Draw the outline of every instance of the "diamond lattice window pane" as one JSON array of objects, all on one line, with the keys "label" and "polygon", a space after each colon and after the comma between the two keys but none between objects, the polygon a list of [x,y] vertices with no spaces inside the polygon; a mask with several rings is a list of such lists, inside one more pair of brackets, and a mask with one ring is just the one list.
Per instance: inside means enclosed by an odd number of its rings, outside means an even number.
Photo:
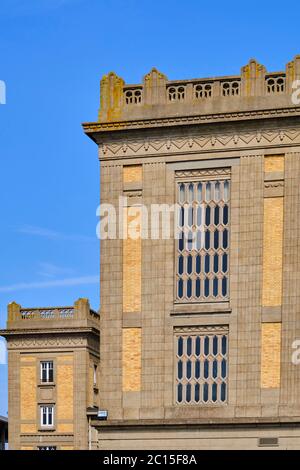
[{"label": "diamond lattice window pane", "polygon": [[182,302],[221,301],[229,299],[229,284],[228,280],[229,272],[229,235],[230,213],[230,182],[226,179],[221,180],[182,182],[178,183],[178,191],[179,215],[178,228],[180,235],[176,242],[177,256],[178,256],[176,277],[177,293],[177,300]]}]

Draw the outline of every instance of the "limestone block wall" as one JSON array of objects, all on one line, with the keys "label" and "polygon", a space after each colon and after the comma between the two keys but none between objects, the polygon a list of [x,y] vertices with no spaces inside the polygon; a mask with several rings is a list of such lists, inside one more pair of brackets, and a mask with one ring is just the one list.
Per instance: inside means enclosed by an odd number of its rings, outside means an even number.
[{"label": "limestone block wall", "polygon": [[[102,165],[103,190],[105,201],[117,203],[120,195],[129,196],[124,214],[128,219],[128,208],[133,204],[158,204],[176,202],[175,173],[209,169],[229,168],[231,183],[230,294],[229,303],[222,305],[176,304],[174,287],[175,271],[175,249],[174,240],[143,238],[139,241],[111,240],[102,242],[102,289],[102,334],[105,339],[102,348],[103,365],[101,382],[102,407],[109,409],[109,420],[144,419],[173,420],[202,418],[237,419],[248,418],[279,417],[285,408],[280,403],[284,400],[288,371],[294,374],[295,370],[290,361],[291,340],[295,333],[290,322],[290,299],[286,292],[288,276],[292,275],[286,264],[290,251],[294,254],[293,263],[298,258],[288,245],[296,251],[295,236],[286,224],[292,224],[291,210],[297,207],[297,190],[292,178],[297,172],[297,158],[278,150],[262,149],[258,152],[228,153],[212,157],[210,153],[195,154],[188,159],[181,157],[146,157],[142,160],[124,158],[121,162]],[[174,331],[183,328],[201,328],[208,325],[223,325],[229,328],[229,384],[227,405],[223,407],[201,406],[197,407],[176,405],[174,399]],[[110,275],[114,280],[111,292],[107,288]],[[294,221],[299,217],[293,212]]]}]

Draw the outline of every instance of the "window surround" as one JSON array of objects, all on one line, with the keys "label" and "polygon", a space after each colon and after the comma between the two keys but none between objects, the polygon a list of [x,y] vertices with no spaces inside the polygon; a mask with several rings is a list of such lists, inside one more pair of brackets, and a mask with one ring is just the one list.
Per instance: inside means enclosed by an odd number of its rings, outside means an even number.
[{"label": "window surround", "polygon": [[[55,380],[54,375],[55,371],[55,367],[54,360],[52,359],[41,359],[39,362],[39,369],[40,385],[45,386],[49,385],[53,385]],[[47,371],[45,373],[46,380],[43,380],[43,371]],[[43,364],[47,365],[46,366],[43,370]],[[51,378],[53,380],[48,380]],[[52,364],[52,369],[51,367]]]},{"label": "window surround", "polygon": [[[40,405],[39,406],[39,414],[40,424],[39,429],[41,430],[45,430],[54,429],[55,425],[55,405],[53,404],[42,404]],[[45,422],[44,424],[44,420],[45,418]]]},{"label": "window surround", "polygon": [[[197,242],[189,249],[187,239],[183,242],[181,250],[179,240],[175,240],[175,277],[174,308],[173,314],[183,314],[185,305],[193,305],[194,313],[204,313],[206,306],[213,310],[216,305],[216,312],[230,309],[229,279],[230,259],[229,254],[230,214],[231,168],[226,167],[206,168],[199,169],[195,168],[182,170],[177,167],[174,173],[176,202],[182,206],[188,205],[188,197],[189,185],[193,186],[193,203],[194,211],[192,224],[186,222],[189,210],[185,211],[184,226],[178,219],[178,228],[182,227],[182,231],[198,233],[204,231],[200,235],[203,239],[198,248]],[[212,191],[210,202],[206,203],[206,186],[211,183]],[[194,191],[202,184],[203,188],[200,205]],[[210,220],[207,227],[206,222],[206,207],[210,207]],[[201,224],[195,223],[200,207],[202,214]],[[185,188],[184,198],[180,201],[180,188],[183,183]],[[215,206],[219,213],[217,222],[215,225]],[[218,186],[220,195],[216,201],[215,190]],[[208,239],[208,246],[205,245],[206,236],[204,232],[209,232]],[[224,187],[225,183],[227,185],[226,196]],[[226,205],[226,215],[222,214]],[[223,240],[223,232],[225,232],[226,240]],[[218,235],[215,242],[215,231]],[[186,228],[192,226],[192,230]]]},{"label": "window surround", "polygon": [[[216,325],[210,326],[174,327],[174,402],[175,406],[196,406],[207,407],[226,406],[228,403],[228,383],[229,373],[228,369],[229,331],[228,325]],[[184,339],[181,343],[182,350],[179,352],[179,338]],[[182,384],[180,388],[182,392],[179,392],[178,384]],[[188,338],[192,338],[191,339],[188,347]],[[189,383],[189,393],[187,387]],[[205,340],[208,336],[209,340]]]},{"label": "window surround", "polygon": [[221,302],[206,302],[198,303],[194,302],[192,303],[174,302],[173,309],[170,311],[170,315],[176,317],[184,316],[186,315],[193,316],[201,314],[201,316],[214,314],[218,315],[222,314],[223,315],[227,315],[231,314],[232,310],[231,306],[229,301],[225,301]]}]

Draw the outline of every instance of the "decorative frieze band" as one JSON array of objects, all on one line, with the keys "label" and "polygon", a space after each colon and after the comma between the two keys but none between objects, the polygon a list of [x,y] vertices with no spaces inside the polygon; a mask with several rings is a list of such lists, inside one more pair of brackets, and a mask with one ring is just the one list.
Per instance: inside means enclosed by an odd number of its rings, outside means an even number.
[{"label": "decorative frieze band", "polygon": [[267,198],[280,197],[284,196],[284,181],[282,180],[283,181],[278,181],[264,182],[264,197]]},{"label": "decorative frieze band", "polygon": [[229,329],[229,325],[209,325],[205,326],[201,325],[199,326],[179,327],[174,327],[174,332],[175,334],[180,333],[199,333],[199,331],[203,332],[204,333],[228,333]]},{"label": "decorative frieze band", "polygon": [[12,337],[8,339],[8,349],[31,348],[47,348],[49,349],[59,347],[75,347],[88,346],[92,349],[98,350],[98,342],[96,341],[93,342],[91,337],[90,339],[80,336],[76,337],[72,336],[64,337],[52,337],[48,336],[42,338],[32,337],[27,338],[19,336],[21,337]]},{"label": "decorative frieze band", "polygon": [[285,129],[272,129],[260,131],[252,131],[236,134],[230,133],[224,133],[216,135],[209,134],[205,135],[198,134],[193,136],[189,135],[187,137],[175,136],[169,138],[156,136],[151,139],[137,139],[125,138],[121,141],[113,141],[100,144],[99,153],[100,158],[116,158],[133,155],[138,156],[156,155],[181,152],[188,153],[194,153],[198,151],[225,149],[246,149],[272,146],[276,145],[280,146],[293,144],[300,145],[300,128],[287,128]]},{"label": "decorative frieze band", "polygon": [[[67,433],[52,434],[50,433],[43,433],[43,437],[49,444],[54,443],[54,445],[57,441],[62,442],[68,441],[69,442],[73,442],[74,437],[73,434]],[[24,434],[21,434],[22,443],[29,443],[36,442],[41,445],[44,443],[40,441],[41,437],[41,434],[32,434],[28,435]]]},{"label": "decorative frieze band", "polygon": [[265,182],[264,185],[265,188],[280,188],[284,187],[284,181],[272,181],[270,182]]},{"label": "decorative frieze band", "polygon": [[142,197],[142,190],[134,190],[136,191],[132,190],[134,191],[124,191],[124,196],[128,197],[129,198],[138,197]]},{"label": "decorative frieze band", "polygon": [[230,177],[231,172],[230,168],[214,168],[216,169],[211,169],[203,170],[199,169],[189,170],[179,170],[175,172],[175,177],[178,178],[203,178],[201,177],[207,178],[223,178]]}]

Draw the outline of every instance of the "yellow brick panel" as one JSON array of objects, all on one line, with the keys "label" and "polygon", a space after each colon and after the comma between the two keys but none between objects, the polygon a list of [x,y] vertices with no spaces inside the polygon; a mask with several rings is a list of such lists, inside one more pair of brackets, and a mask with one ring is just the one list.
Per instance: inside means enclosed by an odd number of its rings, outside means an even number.
[{"label": "yellow brick panel", "polygon": [[35,362],[35,357],[31,356],[22,355],[20,358],[21,363],[28,363],[28,362],[30,363]]},{"label": "yellow brick panel", "polygon": [[63,356],[58,356],[57,358],[57,362],[60,363],[68,363],[66,362],[72,363],[73,361],[73,356],[71,355],[61,355]]},{"label": "yellow brick panel", "polygon": [[36,421],[36,412],[37,400],[36,396],[37,388],[36,365],[28,366],[21,366],[20,369],[20,416],[21,420],[29,420]]},{"label": "yellow brick panel", "polygon": [[31,451],[35,449],[33,447],[23,446],[21,447],[21,451]]},{"label": "yellow brick panel", "polygon": [[122,332],[122,359],[123,381],[123,392],[134,391],[141,391],[141,328],[124,328]]},{"label": "yellow brick panel", "polygon": [[124,215],[127,221],[127,237],[123,241],[123,312],[139,312],[141,309],[141,248],[142,250],[141,241],[141,225],[140,214],[130,213],[130,207],[124,212]]},{"label": "yellow brick panel", "polygon": [[57,366],[57,412],[56,419],[61,420],[72,420],[73,418],[73,365],[61,365],[63,364]]},{"label": "yellow brick panel", "polygon": [[142,180],[142,165],[131,165],[127,166],[123,166],[123,181],[124,183],[141,182]]},{"label": "yellow brick panel", "polygon": [[263,306],[280,306],[282,302],[282,280],[283,236],[283,197],[277,198],[264,198],[264,226],[263,249],[263,280],[262,303]]},{"label": "yellow brick panel", "polygon": [[57,432],[62,433],[73,433],[73,423],[58,423],[56,428]]},{"label": "yellow brick panel", "polygon": [[22,434],[36,433],[37,431],[37,429],[36,424],[30,424],[22,423],[20,427],[21,433]]},{"label": "yellow brick panel", "polygon": [[141,239],[133,240],[127,239],[123,241],[123,312],[139,312],[141,309]]},{"label": "yellow brick panel", "polygon": [[280,388],[280,380],[281,362],[280,358],[281,352],[281,323],[262,323],[261,344],[261,388]]},{"label": "yellow brick panel", "polygon": [[265,172],[283,172],[284,170],[284,155],[279,155],[275,156],[266,156],[264,160],[264,168]]},{"label": "yellow brick panel", "polygon": [[69,451],[74,449],[74,447],[72,446],[61,446],[60,449],[61,450]]}]

